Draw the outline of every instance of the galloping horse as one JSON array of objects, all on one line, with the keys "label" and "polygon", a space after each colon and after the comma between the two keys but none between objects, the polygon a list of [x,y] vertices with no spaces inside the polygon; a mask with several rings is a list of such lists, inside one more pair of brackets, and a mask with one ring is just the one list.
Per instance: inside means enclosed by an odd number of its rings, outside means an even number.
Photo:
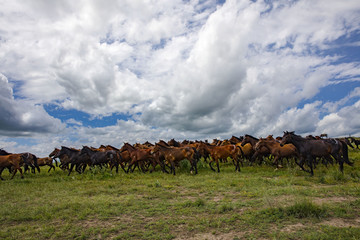
[{"label": "galloping horse", "polygon": [[50,157],[56,161],[57,164],[56,158],[59,158],[60,162],[60,163],[59,167],[63,170],[69,169],[70,160],[67,155],[58,156],[58,154],[60,151],[60,149],[56,148],[49,154],[49,158]]},{"label": "galloping horse", "polygon": [[50,167],[48,171],[49,173],[51,169],[54,169],[55,172],[55,166],[53,164],[53,159],[55,162],[56,166],[58,166],[57,161],[54,159],[50,157],[46,157],[42,158],[38,158],[37,160],[38,166],[48,166]]},{"label": "galloping horse", "polygon": [[[94,150],[84,145],[80,152],[80,156],[84,155],[85,153],[90,159],[92,167],[93,166],[98,164],[101,168],[105,163],[105,165],[109,163],[111,167],[112,166],[116,166],[116,172],[118,172],[118,164],[121,163],[121,159],[120,161],[121,156],[117,151],[113,150],[106,150],[107,147],[104,146],[103,149],[106,149],[100,151]],[[122,169],[125,171],[124,166],[121,164]]]},{"label": "galloping horse", "polygon": [[190,162],[191,166],[191,172],[194,168],[196,175],[197,173],[197,152],[195,148],[191,147],[168,147],[161,144],[155,144],[155,145],[151,152],[152,154],[161,153],[164,158],[164,160],[170,164],[171,166],[171,171],[175,176],[175,164],[181,161],[182,160],[186,159]]},{"label": "galloping horse", "polygon": [[259,139],[247,134],[246,134],[243,139],[241,143],[241,146],[243,146],[248,143],[250,143],[253,149],[254,150],[255,150],[255,146],[256,144],[259,140]]},{"label": "galloping horse", "polygon": [[210,162],[209,160],[209,165],[212,170],[215,171],[215,170],[211,165],[213,161],[215,161],[217,166],[217,171],[220,172],[219,163],[220,160],[224,160],[228,158],[229,157],[231,157],[235,166],[235,171],[240,171],[240,163],[239,165],[240,160],[239,157],[244,155],[244,154],[241,148],[235,145],[216,146],[206,145],[210,154],[211,158]]},{"label": "galloping horse", "polygon": [[[80,150],[75,149],[62,146],[60,150],[57,154],[54,155],[54,159],[55,158],[57,157],[61,159],[64,155],[66,155],[70,161],[71,165],[69,171],[68,176],[70,175],[75,165],[75,170],[79,173],[85,172],[84,171],[88,163],[89,164],[90,163],[89,158],[87,155],[81,155],[80,157]],[[81,168],[82,166],[82,170]]]},{"label": "galloping horse", "polygon": [[331,156],[339,163],[340,171],[343,172],[343,165],[344,161],[350,165],[353,164],[347,160],[349,159],[342,158],[339,151],[335,151],[335,150],[330,142],[323,140],[309,140],[297,135],[293,132],[285,132],[280,143],[282,147],[283,146],[288,143],[292,143],[297,149],[300,155],[300,163],[297,164],[305,171],[308,172],[303,166],[305,160],[310,169],[310,173],[313,177],[313,170],[314,162],[316,157],[323,157],[330,162],[332,161]]},{"label": "galloping horse", "polygon": [[261,151],[263,155],[264,154],[267,153],[273,155],[274,157],[273,163],[277,166],[279,166],[278,164],[278,160],[284,158],[292,158],[294,157],[299,158],[299,154],[297,151],[296,147],[292,144],[287,144],[283,146],[281,146],[279,142],[278,143],[275,139],[267,137],[269,138],[264,139],[260,139],[255,146],[256,153],[255,151],[254,157],[256,156],[258,151]]},{"label": "galloping horse", "polygon": [[2,171],[6,168],[13,169],[14,169],[11,179],[15,176],[16,172],[19,171],[21,175],[21,178],[24,178],[23,173],[21,167],[23,165],[29,166],[35,168],[37,168],[40,173],[40,169],[37,163],[37,159],[36,156],[30,153],[19,153],[21,154],[16,154],[0,155],[0,180],[4,180],[1,176]]},{"label": "galloping horse", "polygon": [[[129,172],[130,169],[132,173],[135,170],[136,166],[144,172],[146,172],[146,169],[144,169],[144,165],[149,161],[153,167],[153,168],[150,172],[154,171],[157,164],[158,164],[162,167],[164,166],[154,158],[151,153],[152,149],[138,149],[127,143],[126,142],[120,150],[121,154],[122,153],[126,151],[129,153],[131,160],[129,164],[128,168],[126,172]],[[130,168],[134,165],[133,169]]]}]

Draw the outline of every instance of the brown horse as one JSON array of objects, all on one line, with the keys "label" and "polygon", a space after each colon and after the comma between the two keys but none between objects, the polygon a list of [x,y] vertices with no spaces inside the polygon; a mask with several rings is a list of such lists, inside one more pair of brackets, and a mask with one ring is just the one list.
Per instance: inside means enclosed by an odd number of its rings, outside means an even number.
[{"label": "brown horse", "polygon": [[55,161],[56,167],[57,165],[57,161],[54,159],[50,157],[46,157],[42,158],[38,158],[37,160],[38,166],[48,166],[50,167],[48,171],[49,173],[51,169],[54,169],[55,172],[55,166],[53,164],[53,160]]},{"label": "brown horse", "polygon": [[293,144],[287,144],[283,146],[279,146],[281,144],[271,137],[267,137],[266,139],[261,139],[256,143],[255,148],[256,151],[253,157],[255,157],[259,151],[263,154],[270,154],[274,156],[273,163],[274,164],[279,167],[278,162],[279,159],[286,158],[295,158],[293,157],[299,158],[299,155],[296,148]]},{"label": "brown horse", "polygon": [[209,167],[210,165],[211,170],[215,171],[215,169],[211,166],[212,162],[216,162],[217,167],[217,171],[220,172],[219,163],[219,161],[224,160],[225,160],[229,157],[231,157],[235,166],[235,171],[240,171],[240,163],[239,165],[240,160],[240,156],[243,156],[244,154],[241,148],[235,145],[215,146],[207,145],[208,150],[210,154],[211,158],[209,162]]},{"label": "brown horse", "polygon": [[191,147],[169,147],[162,144],[155,144],[155,145],[151,152],[152,154],[161,153],[164,158],[165,162],[169,163],[171,167],[171,173],[176,174],[175,171],[175,165],[181,161],[185,159],[186,159],[190,162],[191,166],[191,171],[195,169],[195,174],[197,174],[197,152],[195,148]]},{"label": "brown horse", "polygon": [[[154,171],[157,164],[158,164],[162,167],[163,167],[162,163],[157,161],[151,153],[152,149],[139,149],[134,147],[128,143],[125,143],[121,149],[120,150],[121,154],[122,153],[126,151],[128,152],[131,160],[129,164],[128,168],[126,172],[128,173],[129,171],[133,172],[135,170],[136,166],[144,172],[148,171],[145,168],[146,164],[149,163],[151,164],[153,168],[150,172]],[[131,169],[132,165],[134,167]]]},{"label": "brown horse", "polygon": [[25,165],[30,167],[37,168],[40,173],[39,165],[38,167],[36,156],[30,153],[21,153],[19,154],[0,155],[0,180],[4,180],[1,176],[2,171],[6,168],[12,169],[14,170],[11,178],[12,180],[15,175],[18,170],[21,174],[21,178],[24,178],[23,173],[21,166]]},{"label": "brown horse", "polygon": [[50,157],[56,161],[56,160],[54,159],[59,158],[60,162],[59,167],[63,170],[67,170],[69,169],[69,165],[71,162],[68,156],[67,155],[63,155],[59,156],[60,149],[56,148],[49,154],[49,158]]}]

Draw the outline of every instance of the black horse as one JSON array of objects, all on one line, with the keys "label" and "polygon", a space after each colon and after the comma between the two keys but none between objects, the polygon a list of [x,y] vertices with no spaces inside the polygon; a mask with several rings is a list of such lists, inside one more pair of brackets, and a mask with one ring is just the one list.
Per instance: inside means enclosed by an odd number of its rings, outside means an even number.
[{"label": "black horse", "polygon": [[57,154],[55,154],[54,158],[61,158],[65,155],[68,157],[71,165],[69,171],[68,176],[70,175],[75,165],[75,170],[79,173],[81,173],[85,171],[87,164],[91,163],[90,162],[89,157],[86,155],[82,155],[80,154],[80,150],[70,148],[63,146],[62,146],[60,150]]},{"label": "black horse", "polygon": [[90,158],[91,164],[93,166],[97,165],[101,167],[108,164],[112,167],[115,166],[116,168],[116,172],[118,172],[118,167],[120,163],[121,166],[125,173],[126,171],[122,163],[121,158],[120,152],[118,152],[114,150],[106,150],[100,151],[94,150],[84,145],[80,152],[81,156],[85,154]]},{"label": "black horse", "polygon": [[[343,166],[344,160],[347,164],[352,165],[352,163],[348,160],[347,155],[347,148],[346,144],[341,144],[341,142],[337,140],[310,140],[297,135],[293,132],[285,132],[280,143],[281,146],[288,143],[292,143],[297,149],[300,155],[300,162],[295,162],[305,171],[311,173],[312,177],[314,175],[313,170],[316,157],[321,157],[325,158],[328,162],[332,162],[331,156],[339,163],[339,167],[341,172],[343,172]],[[304,167],[304,162],[310,167],[310,171],[306,170]]]}]

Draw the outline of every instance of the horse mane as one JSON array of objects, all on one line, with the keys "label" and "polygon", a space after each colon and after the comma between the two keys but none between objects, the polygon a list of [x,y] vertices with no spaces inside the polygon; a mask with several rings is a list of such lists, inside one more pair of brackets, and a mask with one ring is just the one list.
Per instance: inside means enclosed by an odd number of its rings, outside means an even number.
[{"label": "horse mane", "polygon": [[155,144],[160,145],[168,147],[171,146],[163,140],[159,140],[159,142]]},{"label": "horse mane", "polygon": [[8,152],[3,149],[0,148],[0,155],[9,155],[12,154]]},{"label": "horse mane", "polygon": [[80,151],[78,149],[66,147],[67,146],[62,146],[60,147],[71,151]]},{"label": "horse mane", "polygon": [[135,150],[135,147],[130,144],[126,142],[125,144],[124,142],[124,146],[130,147],[132,150]]},{"label": "horse mane", "polygon": [[246,134],[245,133],[245,137],[249,137],[257,141],[259,141],[259,139],[250,135]]}]

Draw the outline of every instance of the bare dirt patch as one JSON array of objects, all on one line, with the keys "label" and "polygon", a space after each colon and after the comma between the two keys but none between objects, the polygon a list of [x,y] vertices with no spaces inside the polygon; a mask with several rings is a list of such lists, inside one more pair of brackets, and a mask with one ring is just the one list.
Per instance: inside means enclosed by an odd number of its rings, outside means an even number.
[{"label": "bare dirt patch", "polygon": [[181,237],[176,237],[175,240],[226,240],[230,239],[239,238],[241,239],[245,234],[245,232],[240,232],[238,233],[232,232],[228,233],[222,233],[218,234],[206,233],[202,233],[196,234],[192,237],[187,237],[189,236],[184,237],[180,236]]},{"label": "bare dirt patch", "polygon": [[319,223],[321,225],[329,225],[329,226],[345,228],[350,227],[360,227],[360,218],[348,220],[343,219],[339,218],[335,218]]},{"label": "bare dirt patch", "polygon": [[305,227],[306,226],[301,223],[298,223],[294,224],[285,226],[282,230],[281,228],[281,232],[289,232],[287,233],[295,232],[300,229]]},{"label": "bare dirt patch", "polygon": [[356,200],[356,198],[349,196],[345,197],[339,196],[335,196],[333,197],[316,198],[313,198],[312,201],[316,204],[331,203],[338,203],[352,201]]}]

